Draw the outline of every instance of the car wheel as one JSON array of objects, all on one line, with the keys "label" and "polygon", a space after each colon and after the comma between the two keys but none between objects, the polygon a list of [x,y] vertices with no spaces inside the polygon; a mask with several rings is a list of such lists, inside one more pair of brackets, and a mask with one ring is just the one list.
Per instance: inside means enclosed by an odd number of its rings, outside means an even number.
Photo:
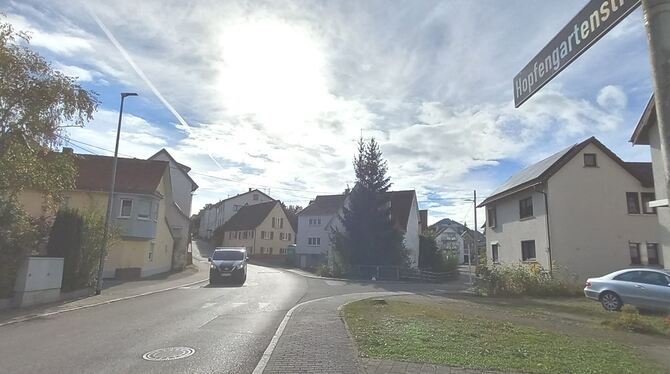
[{"label": "car wheel", "polygon": [[612,311],[618,311],[622,308],[623,304],[620,297],[616,293],[612,292],[603,292],[599,297],[601,304],[605,310]]}]

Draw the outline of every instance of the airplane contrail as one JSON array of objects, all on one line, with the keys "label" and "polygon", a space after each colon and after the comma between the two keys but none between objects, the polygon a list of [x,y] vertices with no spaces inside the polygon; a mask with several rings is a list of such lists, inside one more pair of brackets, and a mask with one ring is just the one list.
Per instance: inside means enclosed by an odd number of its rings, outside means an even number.
[{"label": "airplane contrail", "polygon": [[[189,124],[185,120],[167,100],[153,84],[144,73],[114,36],[111,32],[99,18],[90,6],[87,6],[88,11],[96,23],[107,37],[127,62],[150,89],[154,94],[175,117],[186,130],[190,132],[191,128]],[[217,160],[208,152],[206,153],[214,163],[222,170],[224,170]]]}]

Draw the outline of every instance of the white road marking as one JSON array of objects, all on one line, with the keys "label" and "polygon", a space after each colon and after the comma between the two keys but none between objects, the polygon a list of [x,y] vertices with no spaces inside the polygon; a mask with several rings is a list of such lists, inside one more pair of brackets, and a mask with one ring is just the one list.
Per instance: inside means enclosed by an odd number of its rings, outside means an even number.
[{"label": "white road marking", "polygon": [[232,305],[234,308],[237,307],[248,304],[247,302],[234,302],[236,303],[232,303]]},{"label": "white road marking", "polygon": [[407,292],[365,292],[361,293],[355,293],[331,296],[311,300],[300,303],[292,307],[286,314],[275,333],[257,365],[251,374],[262,374],[265,369],[278,342],[282,335],[287,324],[293,313],[297,308],[315,302],[340,297],[355,295],[369,295],[372,297],[382,295],[400,295],[411,294]]},{"label": "white road marking", "polygon": [[327,280],[324,282],[330,286],[341,286],[345,284],[344,282],[340,281]]},{"label": "white road marking", "polygon": [[209,308],[218,304],[214,302],[209,302],[207,303],[206,303],[200,308],[204,309]]},{"label": "white road marking", "polygon": [[258,306],[261,311],[266,311],[270,305],[270,303],[258,302]]}]

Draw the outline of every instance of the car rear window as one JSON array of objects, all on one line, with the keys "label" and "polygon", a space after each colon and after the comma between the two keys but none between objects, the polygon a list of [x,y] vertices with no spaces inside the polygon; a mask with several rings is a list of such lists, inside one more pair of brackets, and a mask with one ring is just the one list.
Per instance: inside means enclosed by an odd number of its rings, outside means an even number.
[{"label": "car rear window", "polygon": [[631,282],[640,282],[641,278],[639,274],[641,272],[637,271],[629,271],[631,272],[627,272],[617,275],[614,279],[614,280]]},{"label": "car rear window", "polygon": [[215,251],[213,254],[212,259],[215,260],[234,261],[243,260],[244,258],[244,254],[240,251]]}]

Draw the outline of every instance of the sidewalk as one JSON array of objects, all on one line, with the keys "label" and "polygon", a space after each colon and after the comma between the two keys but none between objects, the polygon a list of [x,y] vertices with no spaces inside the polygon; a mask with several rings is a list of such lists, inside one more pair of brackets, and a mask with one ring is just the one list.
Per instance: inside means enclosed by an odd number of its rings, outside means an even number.
[{"label": "sidewalk", "polygon": [[377,359],[359,358],[355,345],[348,333],[338,308],[346,303],[371,297],[387,296],[402,293],[388,292],[375,292],[371,293],[349,294],[310,301],[299,307],[292,314],[268,361],[263,373],[316,373],[365,374],[384,374],[388,373],[399,374],[459,374],[500,373],[495,371],[480,370],[427,364],[403,362]]},{"label": "sidewalk", "polygon": [[104,280],[102,294],[51,304],[41,305],[29,308],[0,310],[0,326],[65,312],[114,302],[193,284],[203,282],[208,279],[208,263],[199,258],[200,252],[194,242],[193,247],[193,264],[180,272],[171,272],[137,280],[130,281]]}]

